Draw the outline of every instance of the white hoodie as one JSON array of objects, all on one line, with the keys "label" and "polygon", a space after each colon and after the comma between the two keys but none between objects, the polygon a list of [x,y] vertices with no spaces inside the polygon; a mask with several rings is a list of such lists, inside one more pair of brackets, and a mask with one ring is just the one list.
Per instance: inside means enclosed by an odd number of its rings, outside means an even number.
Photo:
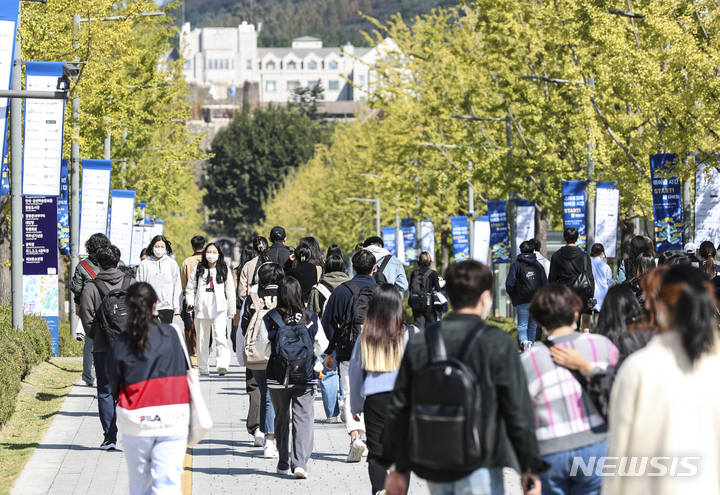
[{"label": "white hoodie", "polygon": [[167,255],[159,259],[152,255],[140,263],[136,277],[139,282],[145,282],[150,284],[156,292],[159,300],[157,310],[167,310],[172,309],[175,314],[180,314],[182,306],[182,291],[180,277],[180,270],[176,261]]}]

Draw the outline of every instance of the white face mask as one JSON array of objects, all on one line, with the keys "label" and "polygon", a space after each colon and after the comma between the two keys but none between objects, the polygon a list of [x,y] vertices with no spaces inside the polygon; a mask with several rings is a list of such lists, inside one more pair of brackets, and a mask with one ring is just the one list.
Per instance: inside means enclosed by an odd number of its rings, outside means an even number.
[{"label": "white face mask", "polygon": [[218,261],[219,257],[219,255],[218,254],[214,254],[208,253],[207,255],[206,253],[206,258],[209,263],[215,263]]},{"label": "white face mask", "polygon": [[163,257],[166,253],[167,252],[166,249],[162,248],[154,248],[153,251],[154,256],[159,259]]}]

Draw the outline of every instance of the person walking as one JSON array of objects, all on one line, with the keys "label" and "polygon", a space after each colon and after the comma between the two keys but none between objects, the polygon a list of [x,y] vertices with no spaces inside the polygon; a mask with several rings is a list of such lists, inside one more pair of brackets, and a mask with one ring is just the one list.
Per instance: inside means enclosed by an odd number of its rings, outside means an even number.
[{"label": "person walking", "polygon": [[720,274],[720,265],[716,265],[715,258],[717,253],[714,244],[710,241],[703,241],[700,245],[699,251],[702,261],[702,268],[706,273],[708,277],[716,288],[716,298],[720,297],[720,277],[717,275]]},{"label": "person walking", "polygon": [[600,313],[606,296],[610,287],[613,282],[612,270],[606,261],[604,246],[599,243],[595,243],[591,248],[590,255],[594,281],[595,285],[594,296],[596,303],[592,309],[594,313]]},{"label": "person walking", "polygon": [[437,321],[437,313],[434,307],[434,293],[440,293],[441,288],[437,272],[429,268],[432,261],[431,255],[427,252],[423,252],[417,257],[418,269],[412,272],[409,284],[410,290],[409,301],[409,305],[412,310],[414,325],[419,328],[423,328],[428,324]]},{"label": "person walking", "polygon": [[390,283],[396,286],[401,293],[408,289],[408,281],[406,276],[404,267],[397,257],[391,254],[388,250],[384,248],[384,242],[382,238],[378,236],[371,236],[366,239],[363,244],[363,248],[371,252],[375,257],[378,268],[375,276],[377,281],[386,283]]},{"label": "person walking", "polygon": [[582,326],[583,332],[589,332],[590,324],[590,313],[594,305],[592,301],[595,283],[591,266],[591,260],[588,255],[575,245],[579,235],[577,229],[571,227],[564,230],[563,237],[566,244],[553,254],[548,279],[549,283],[559,283],[569,285],[579,296],[583,301],[583,309],[581,313]]},{"label": "person walking", "polygon": [[[309,476],[307,463],[312,453],[314,440],[314,404],[318,375],[314,370],[314,361],[328,343],[319,319],[312,311],[306,310],[302,302],[302,294],[299,282],[291,277],[284,277],[278,288],[277,306],[263,317],[256,347],[268,358],[267,383],[275,412],[275,430],[278,454],[277,474],[292,474],[298,479],[305,479]],[[292,414],[292,459],[289,453],[291,410]],[[288,357],[292,358],[295,367],[291,370],[286,365]],[[301,348],[297,342],[304,343]]]},{"label": "person walking", "polygon": [[103,430],[104,440],[100,447],[103,450],[115,449],[117,442],[117,430],[115,408],[115,403],[106,370],[107,356],[109,348],[109,342],[105,333],[100,327],[98,317],[98,312],[105,297],[116,289],[127,289],[134,281],[118,269],[121,255],[120,251],[115,245],[109,245],[99,250],[96,254],[99,272],[94,280],[85,286],[82,295],[80,317],[87,337],[93,341],[93,356],[96,379],[98,412]]},{"label": "person walking", "polygon": [[367,432],[368,458],[368,469],[373,495],[382,494],[388,470],[377,461],[383,457],[381,437],[385,423],[388,404],[393,390],[404,351],[411,333],[415,334],[419,329],[405,325],[403,302],[402,298],[396,287],[390,284],[383,284],[376,289],[375,294],[368,306],[363,326],[363,331],[353,351],[349,367],[350,388],[353,395],[351,400],[352,408],[350,412],[359,419],[359,414],[364,414]]},{"label": "person walking", "polygon": [[609,339],[601,335],[576,332],[577,323],[583,308],[583,301],[568,286],[561,284],[550,284],[537,292],[530,305],[531,316],[542,328],[548,337],[547,344],[539,344],[526,351],[521,357],[534,410],[536,435],[543,460],[550,464],[550,469],[541,474],[543,492],[561,495],[579,494],[588,495],[599,495],[603,478],[593,473],[587,474],[581,471],[573,473],[572,466],[579,458],[586,465],[593,459],[604,457],[607,452],[607,424],[582,386],[568,369],[559,366],[553,361],[550,350],[555,347],[572,348],[579,352],[596,368],[604,370],[617,365],[618,350]]},{"label": "person walking", "polygon": [[301,285],[303,299],[303,303],[307,304],[312,290],[319,281],[322,274],[323,268],[311,261],[312,253],[312,249],[308,244],[300,243],[291,256],[292,264],[292,268],[286,271],[287,276],[295,278]]},{"label": "person walking", "polygon": [[542,245],[541,241],[535,238],[530,240],[533,244],[533,252],[535,253],[537,261],[542,265],[544,270],[546,274],[546,277],[549,276],[550,265],[550,261],[541,253]]},{"label": "person walking", "polygon": [[690,242],[685,244],[683,251],[692,264],[690,265],[699,269],[702,265],[701,260],[696,257],[697,251],[696,245],[692,242]]},{"label": "person walking", "polygon": [[190,275],[186,291],[188,302],[188,313],[193,314],[197,326],[198,358],[198,367],[201,375],[209,375],[210,334],[217,350],[216,367],[219,375],[224,376],[227,372],[231,357],[230,350],[227,343],[227,319],[232,320],[236,310],[235,291],[233,278],[225,262],[222,250],[216,243],[210,242],[204,249],[201,260],[194,271]]},{"label": "person walking", "polygon": [[636,270],[634,264],[638,256],[642,253],[650,253],[650,247],[645,237],[641,236],[635,236],[629,241],[628,252],[628,257],[621,262],[615,279],[615,284],[620,284],[630,279],[634,276]]},{"label": "person walking", "polygon": [[713,392],[720,370],[720,358],[716,312],[715,289],[703,272],[688,266],[672,266],[664,276],[657,301],[660,332],[642,349],[629,356],[618,372],[611,394],[609,456],[620,459],[649,458],[651,465],[637,476],[609,476],[604,479],[602,495],[635,495],[716,494],[720,493],[720,395]]},{"label": "person walking", "polygon": [[[135,283],[128,288],[125,300],[127,309],[125,328],[111,343],[106,365],[110,390],[117,403],[117,423],[122,435],[122,444],[128,469],[130,495],[160,494],[180,493],[184,459],[186,454],[190,413],[185,350],[178,331],[170,325],[160,323],[154,314],[158,299],[152,286],[146,283]],[[153,422],[144,420],[153,417]]]},{"label": "person walking", "polygon": [[285,230],[283,227],[277,226],[271,229],[270,237],[271,247],[268,249],[267,254],[268,259],[282,267],[287,272],[291,267],[291,262],[289,259],[291,252],[290,248],[285,245],[287,239]]},{"label": "person walking", "polygon": [[[70,287],[75,303],[76,316],[80,316],[81,297],[85,286],[97,277],[97,275],[100,271],[97,259],[97,253],[102,249],[110,245],[110,241],[105,234],[99,233],[95,233],[89,237],[85,244],[85,249],[88,254],[87,258],[83,260],[78,264],[70,282]],[[95,382],[92,371],[93,367],[93,348],[92,339],[83,338],[83,371],[82,378],[87,386],[93,386]]]},{"label": "person walking", "polygon": [[632,265],[635,271],[632,277],[628,277],[624,283],[629,285],[629,286],[634,293],[641,307],[644,307],[644,295],[640,283],[643,277],[648,273],[656,268],[654,260],[650,252],[640,253]]},{"label": "person walking", "polygon": [[254,238],[252,247],[256,256],[250,260],[241,268],[240,273],[237,290],[237,296],[241,303],[246,299],[251,291],[252,287],[258,283],[258,273],[261,266],[265,263],[271,262],[268,253],[268,242],[265,237],[259,236]]},{"label": "person walking", "polygon": [[534,345],[537,329],[536,322],[530,317],[529,310],[531,299],[538,290],[548,284],[543,266],[537,260],[534,250],[534,243],[530,241],[525,241],[520,244],[520,253],[510,267],[505,285],[507,294],[511,296],[512,303],[517,311],[517,326],[518,340],[524,351]]},{"label": "person walking", "polygon": [[138,282],[145,282],[151,284],[159,299],[157,313],[162,323],[172,324],[174,316],[179,316],[182,308],[181,302],[183,293],[179,267],[176,261],[169,256],[173,253],[171,243],[162,235],[156,235],[151,241],[147,249],[151,256],[141,262],[136,278]]},{"label": "person walking", "polygon": [[[194,254],[183,261],[180,270],[181,286],[184,297],[185,295],[186,287],[190,275],[200,261],[202,256],[202,252],[206,242],[205,238],[201,236],[194,236],[191,240],[191,245]],[[183,297],[183,303],[181,315],[184,325],[185,335],[188,349],[191,356],[196,353],[196,343],[194,323],[192,316],[187,311],[188,302],[187,298]]]},{"label": "person walking", "polygon": [[[521,473],[526,494],[540,495],[542,487],[538,474],[547,467],[541,459],[534,428],[533,407],[527,388],[527,382],[514,339],[500,329],[484,324],[492,308],[493,279],[491,270],[479,262],[471,260],[450,265],[445,276],[449,302],[453,310],[439,322],[429,326],[409,340],[388,405],[382,438],[383,454],[380,464],[386,467],[394,465],[385,482],[386,495],[404,495],[408,489],[407,474],[411,471],[427,481],[431,495],[456,495],[476,493],[496,495],[504,493],[503,468],[507,467]],[[448,359],[461,358],[473,378],[470,385],[482,400],[482,408],[463,411],[465,418],[482,417],[473,425],[483,424],[486,429],[474,429],[478,438],[492,438],[490,446],[483,442],[483,455],[470,457],[465,447],[474,436],[461,431],[462,439],[457,443],[449,443],[447,426],[435,438],[433,429],[426,430],[422,437],[410,433],[418,418],[414,411],[425,406],[414,401],[415,384],[432,364],[428,342],[428,334],[436,331],[442,342]],[[442,405],[428,404],[429,416],[442,416]],[[422,464],[413,460],[420,447],[423,453]],[[433,388],[428,394],[438,394],[443,391]],[[461,464],[466,457],[473,461]],[[439,421],[447,425],[453,422]]]}]

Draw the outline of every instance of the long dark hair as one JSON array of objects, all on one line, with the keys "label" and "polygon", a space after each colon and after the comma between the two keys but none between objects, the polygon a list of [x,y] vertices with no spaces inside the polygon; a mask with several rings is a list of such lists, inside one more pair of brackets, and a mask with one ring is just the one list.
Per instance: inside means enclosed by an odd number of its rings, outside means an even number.
[{"label": "long dark hair", "polygon": [[716,249],[714,245],[711,241],[705,241],[700,244],[699,253],[702,259],[705,260],[705,264],[704,269],[710,279],[713,279],[716,275],[715,263]]},{"label": "long dark hair", "polygon": [[131,284],[127,289],[125,300],[127,310],[127,314],[125,322],[125,331],[132,347],[136,351],[140,353],[144,353],[147,346],[149,332],[151,324],[157,326],[160,330],[160,325],[158,320],[153,314],[153,308],[158,299],[155,291],[151,285],[144,282]]},{"label": "long dark hair", "polygon": [[298,247],[304,244],[308,246],[311,253],[308,262],[313,264],[317,266],[323,266],[323,254],[321,249],[319,243],[316,238],[310,236],[299,239],[298,243]]},{"label": "long dark hair", "polygon": [[223,283],[227,280],[228,272],[228,268],[224,259],[224,254],[220,246],[213,242],[206,245],[202,253],[202,257],[196,268],[196,274],[197,280],[200,280],[207,269],[206,283],[209,284],[211,279],[209,264],[206,257],[206,254],[209,247],[214,246],[218,252],[218,260],[216,264],[216,282],[219,284]]},{"label": "long dark hair", "polygon": [[166,246],[166,254],[169,255],[173,253],[172,246],[171,242],[163,235],[157,235],[152,238],[150,243],[147,248],[148,255],[154,256],[154,252],[153,249],[155,244],[160,241],[164,242]]},{"label": "long dark hair", "polygon": [[368,305],[360,338],[362,342],[361,353],[362,365],[365,370],[376,372],[388,372],[395,371],[399,368],[403,352],[403,339],[405,330],[403,305],[402,298],[397,288],[391,284],[382,284],[376,290]]},{"label": "long dark hair", "polygon": [[339,255],[342,259],[343,257],[343,253],[341,248],[336,244],[332,244],[332,245],[328,247],[326,255],[326,260],[332,255]]},{"label": "long dark hair", "polygon": [[279,284],[278,289],[278,297],[276,309],[286,323],[297,315],[301,315],[299,323],[304,323],[310,320],[303,302],[301,284],[293,277],[286,275]]},{"label": "long dark hair", "polygon": [[627,280],[634,277],[636,270],[635,265],[637,257],[642,253],[651,251],[646,238],[642,236],[634,236],[629,243],[629,249],[628,258],[624,260],[626,270],[625,271]]},{"label": "long dark hair", "polygon": [[238,266],[238,273],[242,268],[248,262],[256,257],[255,251],[254,251],[253,247],[249,246],[245,246],[242,251],[241,256],[240,263]]},{"label": "long dark hair", "polygon": [[619,344],[627,332],[627,322],[642,313],[642,309],[635,294],[627,284],[622,284],[611,287],[608,291],[604,300],[598,321],[596,332],[608,338],[616,347],[620,348]]},{"label": "long dark hair", "polygon": [[259,269],[258,274],[258,284],[260,291],[270,285],[278,285],[285,275],[283,268],[279,265],[273,262],[263,264]]},{"label": "long dark hair", "polygon": [[652,270],[656,267],[654,259],[649,252],[645,252],[639,254],[635,259],[633,263],[634,268],[634,272],[631,281],[634,282],[638,282],[646,274]]}]

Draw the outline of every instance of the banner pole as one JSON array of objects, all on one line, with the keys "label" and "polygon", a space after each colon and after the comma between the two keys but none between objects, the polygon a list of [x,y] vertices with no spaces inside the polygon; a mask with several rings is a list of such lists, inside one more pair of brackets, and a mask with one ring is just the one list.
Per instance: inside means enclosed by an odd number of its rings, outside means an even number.
[{"label": "banner pole", "polygon": [[[12,302],[12,327],[22,331],[24,310],[23,301],[23,269],[22,242],[23,238],[22,217],[22,114],[22,100],[18,98],[12,98],[10,104],[11,164],[11,280]],[[11,85],[11,89],[19,91],[22,89],[22,75],[21,44],[20,39],[15,39],[14,62]],[[15,32],[19,33],[20,21],[20,13],[18,13],[17,28]]]}]

